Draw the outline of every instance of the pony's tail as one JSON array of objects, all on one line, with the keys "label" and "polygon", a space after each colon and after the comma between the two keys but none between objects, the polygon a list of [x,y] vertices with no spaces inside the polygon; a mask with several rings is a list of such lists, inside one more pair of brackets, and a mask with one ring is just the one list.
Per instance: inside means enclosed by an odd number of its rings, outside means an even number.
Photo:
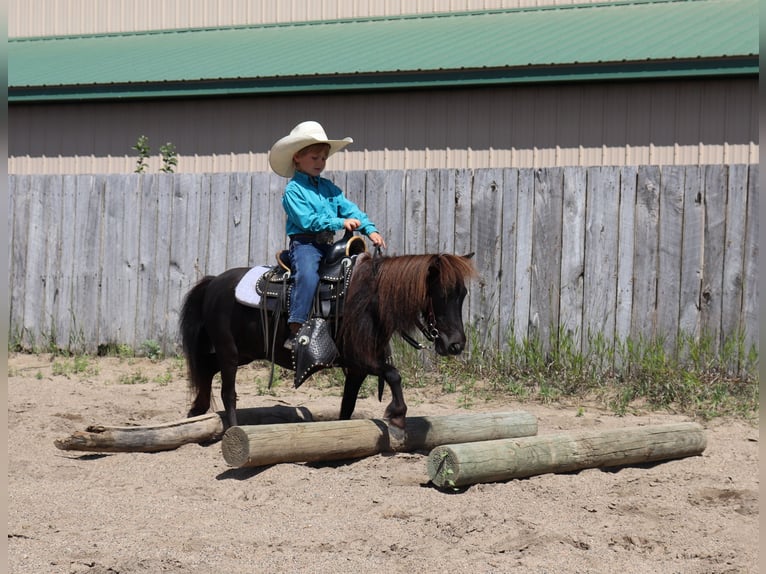
[{"label": "pony's tail", "polygon": [[210,276],[205,276],[190,290],[185,299],[182,308],[180,318],[180,329],[183,353],[186,357],[189,377],[189,384],[192,389],[200,390],[202,379],[199,375],[201,367],[201,357],[209,351],[211,343],[204,327],[202,312],[203,303],[207,287],[214,277]]}]

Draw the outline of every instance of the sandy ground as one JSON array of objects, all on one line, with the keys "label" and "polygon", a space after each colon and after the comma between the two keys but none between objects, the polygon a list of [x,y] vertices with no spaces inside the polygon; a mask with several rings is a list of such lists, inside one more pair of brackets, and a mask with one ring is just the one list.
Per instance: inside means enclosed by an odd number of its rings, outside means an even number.
[{"label": "sandy ground", "polygon": [[[474,485],[458,493],[445,493],[428,484],[427,453],[400,453],[332,463],[289,463],[260,468],[231,469],[222,458],[220,442],[203,446],[193,443],[168,452],[107,454],[57,450],[53,442],[91,424],[136,425],[169,422],[183,417],[189,402],[181,360],[91,359],[74,374],[72,359],[12,354],[8,361],[9,507],[8,536],[10,573],[241,573],[272,572],[501,573],[754,573],[758,571],[758,427],[743,420],[717,420],[704,424],[708,446],[701,456],[608,470],[590,469],[568,474],[549,474],[499,483]],[[640,413],[621,417],[594,407],[488,402],[472,396],[471,412],[524,410],[536,415],[540,434],[588,428],[601,429],[685,421],[687,417],[661,413]],[[271,395],[262,393],[269,372],[252,366],[240,372],[240,407],[313,404],[339,408],[339,390],[310,379],[297,391],[284,381]],[[410,416],[465,412],[466,395],[425,388],[406,388]],[[361,400],[358,411],[374,418],[382,415],[388,392],[382,405],[372,398]]]}]

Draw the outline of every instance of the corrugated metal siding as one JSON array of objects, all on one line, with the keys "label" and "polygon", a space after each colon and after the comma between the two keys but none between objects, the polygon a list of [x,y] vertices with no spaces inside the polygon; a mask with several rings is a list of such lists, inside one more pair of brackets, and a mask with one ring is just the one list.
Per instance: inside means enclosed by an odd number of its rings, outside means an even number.
[{"label": "corrugated metal siding", "polygon": [[415,14],[513,8],[530,6],[553,5],[599,2],[599,0],[420,0],[416,1],[406,0],[297,0],[272,2],[247,0],[144,0],[8,0],[8,38],[43,36],[90,34],[168,29],[229,26],[247,24],[259,24]]},{"label": "corrugated metal siding", "polygon": [[[166,141],[174,142],[180,155],[177,172],[268,171],[267,153],[272,143],[300,121],[311,118],[322,121],[331,137],[353,136],[354,144],[330,160],[328,169],[339,170],[634,165],[759,163],[758,79],[741,79],[520,86],[474,89],[287,96],[145,102],[14,105],[9,118],[9,173],[109,173],[132,172],[136,158],[131,148],[141,134],[147,135],[154,152]],[[158,171],[159,157],[152,157],[150,171]]]},{"label": "corrugated metal siding", "polygon": [[[636,2],[619,5],[591,5],[568,9],[508,11],[231,28],[21,40],[9,42],[8,101],[103,99],[162,96],[191,96],[406,87],[471,85],[568,80],[757,73],[758,31],[756,0],[700,0],[683,2]],[[308,45],[325,57],[306,57]]]}]

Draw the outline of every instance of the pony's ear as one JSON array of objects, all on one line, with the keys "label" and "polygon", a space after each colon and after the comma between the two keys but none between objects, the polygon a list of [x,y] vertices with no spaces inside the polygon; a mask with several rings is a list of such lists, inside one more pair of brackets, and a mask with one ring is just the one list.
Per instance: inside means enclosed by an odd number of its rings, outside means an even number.
[{"label": "pony's ear", "polygon": [[472,259],[475,254],[475,252],[471,252],[471,253],[464,255],[463,257],[467,259]]}]

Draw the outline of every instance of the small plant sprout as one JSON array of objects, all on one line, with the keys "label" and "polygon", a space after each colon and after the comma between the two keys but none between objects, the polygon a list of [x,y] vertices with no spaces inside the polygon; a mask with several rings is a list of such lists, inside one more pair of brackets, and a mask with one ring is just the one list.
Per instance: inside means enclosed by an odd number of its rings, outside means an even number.
[{"label": "small plant sprout", "polygon": [[135,145],[131,149],[138,151],[138,159],[136,163],[135,173],[144,173],[148,165],[146,162],[150,154],[150,149],[147,136],[141,135],[138,139]]},{"label": "small plant sprout", "polygon": [[166,173],[173,173],[178,163],[177,152],[174,144],[168,142],[160,147],[160,151],[162,162],[162,166],[159,170]]}]

